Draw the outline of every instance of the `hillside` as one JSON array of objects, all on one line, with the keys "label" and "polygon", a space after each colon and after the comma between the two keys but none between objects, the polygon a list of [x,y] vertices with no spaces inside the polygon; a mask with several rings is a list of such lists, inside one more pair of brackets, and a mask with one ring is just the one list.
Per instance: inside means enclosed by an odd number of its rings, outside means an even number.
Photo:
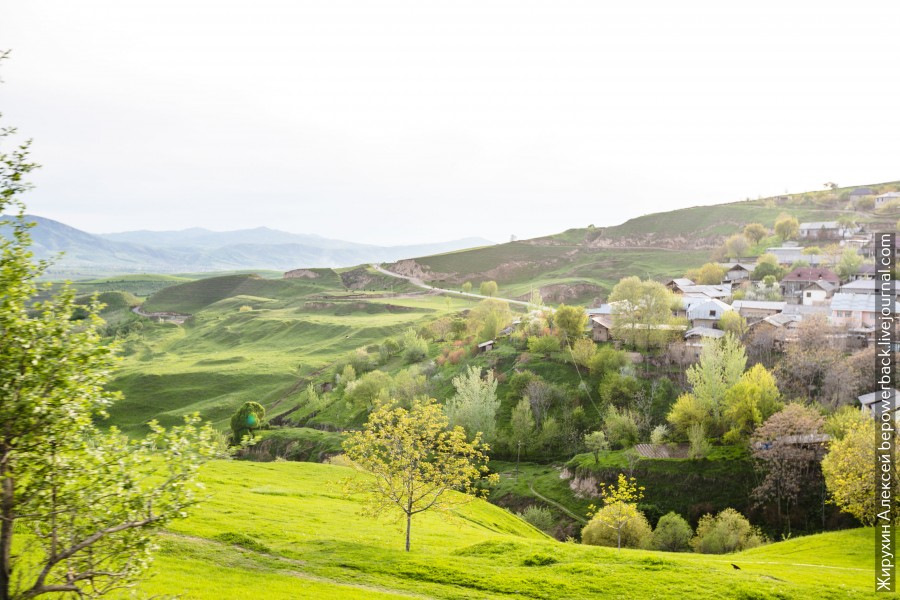
[{"label": "hillside", "polygon": [[344,467],[303,463],[218,462],[205,466],[200,475],[211,497],[185,521],[174,523],[162,538],[162,548],[153,567],[154,577],[140,585],[140,594],[178,594],[189,599],[250,598],[499,598],[582,599],[587,597],[728,599],[765,598],[819,599],[871,597],[873,531],[851,530],[790,540],[731,555],[702,555],[614,549],[555,542],[505,511],[477,499],[448,514],[426,513],[415,518],[412,532],[413,552],[404,553],[402,529],[388,521],[361,516],[361,497],[344,495],[341,481],[355,473]]},{"label": "hillside", "polygon": [[[779,214],[788,213],[803,221],[835,220],[844,215],[851,215],[860,222],[882,221],[893,224],[897,217],[893,213],[884,215],[857,209],[847,200],[851,187],[836,190],[681,209],[641,216],[616,226],[575,228],[555,235],[400,261],[387,266],[390,270],[449,287],[468,281],[496,280],[501,287],[501,296],[527,298],[533,289],[539,289],[545,300],[552,302],[589,303],[608,294],[614,284],[625,275],[658,278],[683,274],[687,268],[700,266],[727,236],[741,230],[748,223],[757,222],[771,228]],[[900,187],[897,183],[886,183],[870,187],[886,191]],[[603,221],[601,212],[595,220]]]},{"label": "hillside", "polygon": [[344,267],[379,261],[389,261],[416,255],[443,252],[492,244],[481,238],[468,238],[424,244],[393,246],[376,246],[330,239],[312,235],[300,235],[264,228],[226,232],[214,232],[197,228],[181,231],[159,232],[143,231],[101,235],[88,233],[54,220],[38,216],[28,216],[29,221],[40,225],[32,230],[36,258],[55,260],[46,275],[51,278],[83,278],[132,273],[157,273],[174,274],[188,272],[232,271],[246,269],[286,271],[298,267]]}]

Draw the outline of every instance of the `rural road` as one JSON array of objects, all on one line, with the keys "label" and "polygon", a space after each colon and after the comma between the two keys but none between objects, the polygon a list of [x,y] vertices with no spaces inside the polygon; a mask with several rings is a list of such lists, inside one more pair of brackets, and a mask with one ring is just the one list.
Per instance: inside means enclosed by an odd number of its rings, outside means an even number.
[{"label": "rural road", "polygon": [[384,268],[379,264],[371,264],[371,267],[383,274],[399,279],[403,279],[420,288],[427,290],[445,294],[482,299],[496,299],[505,301],[511,304],[517,304],[531,309],[546,308],[552,311],[556,310],[548,306],[539,306],[530,302],[494,296],[487,296],[474,293],[435,287],[426,283],[421,279],[409,276],[405,276],[388,270]]}]

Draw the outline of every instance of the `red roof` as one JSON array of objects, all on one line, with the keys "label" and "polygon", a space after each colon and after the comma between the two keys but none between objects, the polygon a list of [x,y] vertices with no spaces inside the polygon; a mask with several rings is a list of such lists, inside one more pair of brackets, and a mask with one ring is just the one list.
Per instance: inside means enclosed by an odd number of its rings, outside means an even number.
[{"label": "red roof", "polygon": [[781,281],[815,282],[821,279],[836,284],[840,283],[839,277],[829,269],[816,267],[802,267],[793,270],[784,277]]}]

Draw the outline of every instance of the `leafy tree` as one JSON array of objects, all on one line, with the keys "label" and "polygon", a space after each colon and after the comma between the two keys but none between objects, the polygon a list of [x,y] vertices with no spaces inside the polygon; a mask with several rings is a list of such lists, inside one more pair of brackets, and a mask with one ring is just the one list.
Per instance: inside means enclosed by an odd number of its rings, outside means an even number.
[{"label": "leafy tree", "polygon": [[723,314],[719,321],[719,325],[720,329],[733,334],[738,339],[742,338],[748,331],[747,320],[736,311],[728,311],[723,313]]},{"label": "leafy tree", "polygon": [[615,349],[610,346],[603,346],[597,350],[588,363],[588,367],[592,376],[601,378],[608,373],[617,373],[628,364],[628,358],[626,353]]},{"label": "leafy tree", "polygon": [[389,399],[386,393],[392,383],[391,376],[379,370],[375,370],[366,374],[346,386],[344,393],[344,399],[357,410],[369,409]]},{"label": "leafy tree", "polygon": [[[850,514],[866,526],[875,524],[880,505],[876,477],[877,462],[876,449],[878,445],[876,424],[872,419],[868,418],[847,425],[842,438],[832,441],[827,454],[822,461],[821,466],[830,499],[841,511]],[[895,482],[897,474],[896,461],[893,467]]]},{"label": "leafy tree", "polygon": [[53,295],[36,283],[48,266],[47,262],[32,263],[30,228],[19,195],[30,187],[24,178],[37,166],[29,162],[29,143],[6,148],[14,129],[0,129],[0,257],[0,509],[0,599],[26,599],[53,593],[74,597],[94,597],[133,584],[145,572],[152,558],[156,531],[173,520],[184,516],[197,499],[194,481],[198,465],[215,454],[214,433],[208,426],[201,427],[195,414],[167,432],[153,420],[147,438],[131,441],[113,428],[103,432],[95,423],[117,397],[105,389],[113,362],[110,347],[101,344],[98,332],[100,304],[86,305],[83,318],[75,320],[75,291],[64,285]]},{"label": "leafy tree", "polygon": [[853,248],[844,249],[839,263],[837,267],[837,274],[844,280],[857,273],[863,261],[863,257]]},{"label": "leafy tree", "polygon": [[[739,381],[746,364],[746,355],[743,347],[733,335],[727,334],[714,343],[708,343],[702,348],[700,361],[687,370],[686,375],[692,389],[690,400],[679,399],[672,410],[679,410],[674,419],[670,413],[669,420],[683,432],[690,423],[684,420],[685,415],[700,412],[704,417],[699,422],[706,426],[708,432],[715,434],[722,430],[722,413],[725,395],[728,389]],[[685,410],[689,401],[691,411]],[[685,403],[681,408],[679,403]]]},{"label": "leafy tree", "polygon": [[695,536],[690,543],[696,552],[710,554],[721,554],[735,552],[752,548],[761,545],[763,541],[762,535],[756,529],[752,527],[747,519],[733,508],[725,508],[714,517],[710,514],[704,515],[699,521]]},{"label": "leafy tree", "polygon": [[795,239],[799,232],[799,221],[794,217],[786,214],[781,216],[776,220],[774,229],[776,234],[783,240],[788,240]]},{"label": "leafy tree", "polygon": [[436,341],[444,341],[452,330],[452,320],[448,317],[443,317],[433,322],[428,326]]},{"label": "leafy tree", "polygon": [[817,246],[808,246],[803,249],[802,252],[803,255],[818,255],[822,254],[822,249]]},{"label": "leafy tree", "polygon": [[496,295],[498,291],[498,284],[494,281],[485,281],[480,284],[479,291],[480,295],[492,297]]},{"label": "leafy tree", "polygon": [[673,426],[676,432],[686,436],[692,425],[697,424],[707,424],[710,418],[709,412],[705,406],[701,404],[693,394],[686,393],[679,396],[668,414],[667,419]]},{"label": "leafy tree", "polygon": [[265,408],[261,404],[251,401],[243,404],[232,416],[230,422],[232,433],[232,439],[235,444],[239,444],[245,436],[253,437],[255,431],[263,426],[266,412]]},{"label": "leafy tree", "polygon": [[675,512],[670,512],[660,518],[653,533],[652,540],[652,545],[654,549],[671,552],[682,552],[690,549],[690,542],[693,536],[693,531],[687,521]]},{"label": "leafy tree", "polygon": [[[406,551],[410,550],[411,517],[427,510],[448,510],[464,502],[467,496],[481,494],[473,485],[480,479],[497,480],[496,476],[487,475],[488,446],[476,435],[470,442],[461,427],[447,428],[448,422],[439,405],[430,399],[425,401],[415,400],[410,410],[386,405],[372,412],[363,430],[351,434],[342,445],[349,459],[373,476],[359,476],[348,483],[351,489],[369,493],[369,511],[375,515],[390,510],[399,510],[406,523]],[[454,494],[453,489],[463,494]]]},{"label": "leafy tree", "polygon": [[471,332],[475,332],[480,340],[484,341],[496,338],[499,332],[509,325],[512,321],[512,313],[506,301],[497,299],[488,299],[480,301],[468,314],[468,328]]},{"label": "leafy tree", "polygon": [[789,535],[791,527],[791,508],[799,502],[803,494],[821,487],[814,484],[819,478],[819,462],[821,458],[821,446],[814,437],[822,431],[824,418],[814,410],[794,402],[768,419],[757,429],[752,438],[754,444],[752,453],[763,479],[753,492],[754,499],[759,502],[775,502],[778,518]]},{"label": "leafy tree", "polygon": [[528,338],[528,350],[530,353],[548,356],[552,353],[560,351],[560,342],[558,337],[548,335],[537,337],[533,336]]},{"label": "leafy tree", "polygon": [[569,306],[562,304],[558,308],[554,314],[554,323],[563,342],[570,344],[579,339],[584,337],[585,329],[587,325],[587,315],[583,307]]},{"label": "leafy tree", "polygon": [[422,338],[421,338],[413,328],[409,328],[402,337],[403,355],[404,361],[408,364],[419,362],[423,360],[427,357],[428,347],[428,343]]},{"label": "leafy tree", "polygon": [[340,383],[344,384],[344,385],[348,384],[356,379],[356,372],[352,364],[346,364],[340,374]]},{"label": "leafy tree", "polygon": [[608,449],[609,448],[609,444],[603,431],[598,430],[584,435],[584,444],[588,451],[592,453],[594,457],[595,465],[599,463],[599,453]]},{"label": "leafy tree", "polygon": [[524,511],[518,513],[518,516],[538,529],[546,533],[550,533],[554,526],[554,520],[552,512],[545,507],[532,505],[527,507]]},{"label": "leafy tree", "polygon": [[755,268],[751,275],[752,280],[759,281],[771,276],[776,280],[781,280],[785,274],[784,268],[779,265],[776,256],[767,252],[759,257]]},{"label": "leafy tree", "polygon": [[710,285],[720,284],[724,278],[726,273],[725,269],[717,263],[709,262],[696,269],[691,269],[686,272],[685,277],[693,281],[697,284]]},{"label": "leafy tree", "polygon": [[531,407],[528,398],[522,398],[514,408],[511,414],[510,420],[509,443],[511,449],[515,449],[517,455],[516,470],[518,474],[519,455],[524,447],[526,454],[531,444],[535,431],[535,423]]},{"label": "leafy tree", "polygon": [[592,360],[596,353],[597,348],[595,343],[590,339],[586,338],[582,338],[574,342],[571,348],[571,353],[575,364],[585,368],[589,368]]},{"label": "leafy tree", "polygon": [[635,416],[632,412],[626,409],[619,410],[614,406],[609,406],[604,416],[603,425],[604,430],[610,445],[619,448],[629,448],[635,445],[639,440],[639,431]]},{"label": "leafy tree", "polygon": [[756,223],[752,223],[747,225],[746,225],[743,231],[744,236],[750,240],[755,244],[757,244],[768,235],[768,230],[762,224]]},{"label": "leafy tree", "polygon": [[747,439],[754,429],[784,407],[780,401],[780,392],[777,386],[775,378],[763,365],[756,364],[744,373],[739,381],[726,392],[724,400],[725,406],[725,419],[730,427],[729,438],[734,441]]},{"label": "leafy tree", "polygon": [[671,310],[674,300],[672,293],[661,283],[650,280],[643,282],[638,277],[625,277],[613,288],[609,299],[610,303],[615,303],[616,309],[613,315],[613,336],[632,346],[644,348],[664,345],[672,336],[672,330],[667,328],[673,321]]},{"label": "leafy tree", "polygon": [[652,444],[658,446],[664,444],[669,434],[669,430],[667,426],[663,424],[660,424],[653,429],[650,436],[650,440]]},{"label": "leafy tree", "polygon": [[473,287],[471,282],[467,281],[462,284],[461,289],[464,293],[471,293]]},{"label": "leafy tree", "polygon": [[453,378],[452,383],[456,391],[455,395],[448,400],[445,406],[445,411],[452,426],[461,426],[466,432],[469,439],[474,439],[480,434],[481,438],[489,442],[495,438],[496,420],[496,413],[500,405],[500,401],[496,394],[497,384],[492,371],[488,371],[483,379],[480,367],[468,366],[465,372]]},{"label": "leafy tree", "polygon": [[689,452],[689,458],[694,459],[702,459],[709,455],[710,445],[706,435],[706,426],[702,423],[692,423],[688,430],[688,440],[690,445]]},{"label": "leafy tree", "polygon": [[750,243],[742,233],[731,235],[725,242],[725,248],[726,254],[730,257],[738,257],[745,256],[750,248]]},{"label": "leafy tree", "polygon": [[641,391],[641,384],[636,377],[628,375],[622,375],[617,372],[610,372],[603,379],[598,387],[598,392],[601,399],[605,402],[614,406],[623,407],[632,404],[634,400]]},{"label": "leafy tree", "polygon": [[605,506],[597,511],[592,504],[589,508],[589,514],[593,512],[593,518],[582,531],[582,543],[596,545],[612,545],[604,543],[606,537],[603,532],[614,533],[617,548],[621,549],[622,545],[633,547],[646,547],[650,541],[651,529],[643,514],[636,508],[643,496],[644,487],[637,485],[636,480],[619,473],[616,485],[600,484],[600,493]]}]

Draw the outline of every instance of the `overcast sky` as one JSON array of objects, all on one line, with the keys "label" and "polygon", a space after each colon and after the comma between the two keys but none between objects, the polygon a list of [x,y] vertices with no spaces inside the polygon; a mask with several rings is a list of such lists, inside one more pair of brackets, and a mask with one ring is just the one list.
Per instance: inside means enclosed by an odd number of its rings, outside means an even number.
[{"label": "overcast sky", "polygon": [[826,180],[848,185],[900,179],[900,2],[707,2],[489,1],[178,1],[8,0],[0,4],[0,47],[14,50],[1,70],[0,105],[5,121],[35,140],[34,156],[44,165],[27,200],[30,211],[93,232],[201,226],[219,230],[261,226],[374,243],[408,243],[480,235],[497,241],[545,234],[587,224],[610,225],[647,212],[821,188]]}]

